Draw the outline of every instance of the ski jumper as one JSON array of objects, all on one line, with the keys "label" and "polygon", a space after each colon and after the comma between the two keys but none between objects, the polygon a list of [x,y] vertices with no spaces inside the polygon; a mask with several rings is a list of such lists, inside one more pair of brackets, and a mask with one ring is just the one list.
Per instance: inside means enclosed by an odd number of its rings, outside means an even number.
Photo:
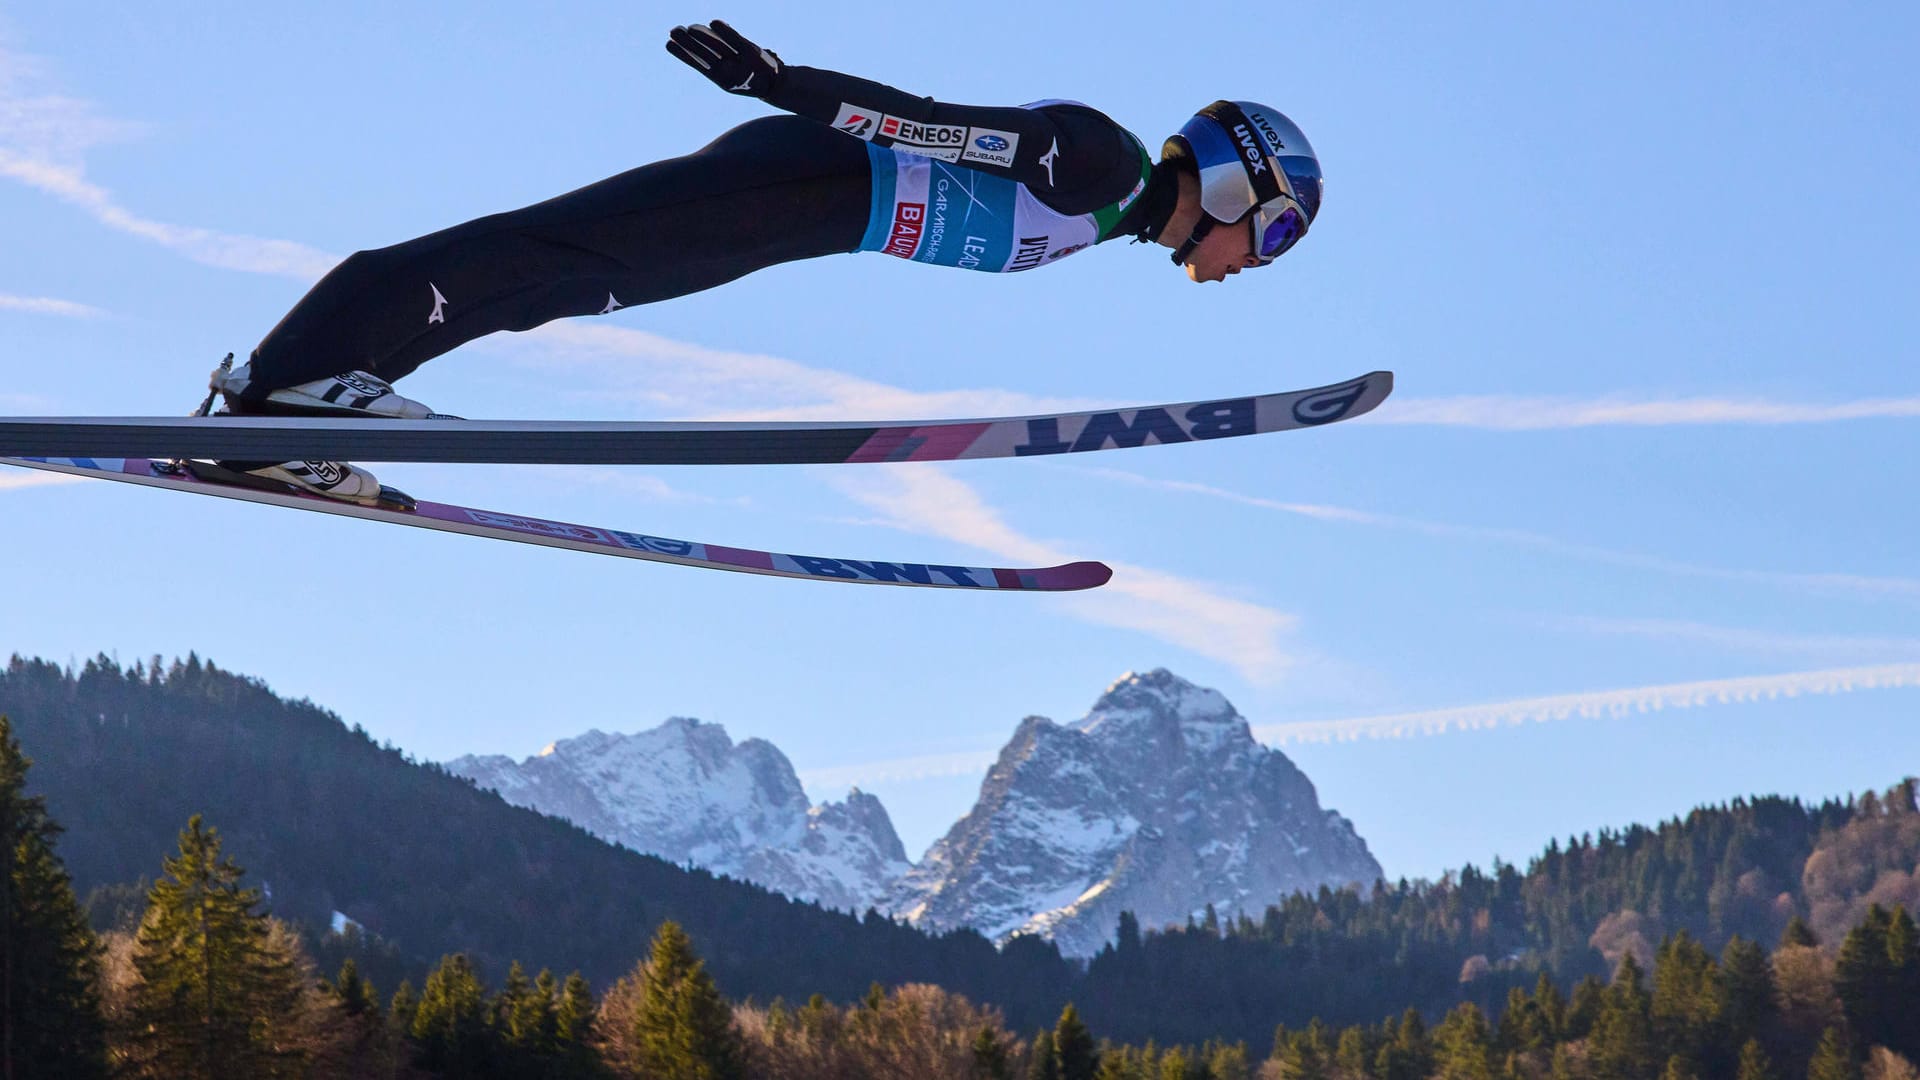
[{"label": "ski jumper", "polygon": [[879,251],[916,262],[993,272],[1018,272],[1042,266],[1119,235],[1151,239],[1170,217],[1178,193],[1172,165],[1154,165],[1139,139],[1090,106],[1054,100],[1016,108],[945,104],[841,73],[788,65],[765,100],[796,115],[765,117],[738,126],[695,153],[637,168],[545,202],[475,220],[398,244],[352,255],[327,274],[258,345],[244,398],[357,369],[393,381],[461,344],[500,330],[528,330],[557,318],[598,314],[705,290],[777,263],[857,251]]}]

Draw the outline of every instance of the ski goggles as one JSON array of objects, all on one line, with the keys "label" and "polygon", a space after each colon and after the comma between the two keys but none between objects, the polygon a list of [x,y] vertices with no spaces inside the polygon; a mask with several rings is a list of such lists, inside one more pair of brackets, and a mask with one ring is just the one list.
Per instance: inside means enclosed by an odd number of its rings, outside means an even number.
[{"label": "ski goggles", "polygon": [[1298,203],[1290,196],[1283,196],[1258,206],[1249,216],[1254,251],[1263,264],[1272,262],[1289,250],[1306,234],[1308,222]]}]

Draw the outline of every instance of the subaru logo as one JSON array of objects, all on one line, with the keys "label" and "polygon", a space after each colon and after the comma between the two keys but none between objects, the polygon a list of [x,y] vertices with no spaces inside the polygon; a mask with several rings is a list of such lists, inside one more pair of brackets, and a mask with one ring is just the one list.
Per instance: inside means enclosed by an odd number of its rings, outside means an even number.
[{"label": "subaru logo", "polygon": [[1006,139],[993,135],[982,135],[975,140],[975,144],[984,151],[997,152],[1006,150],[1009,144]]}]

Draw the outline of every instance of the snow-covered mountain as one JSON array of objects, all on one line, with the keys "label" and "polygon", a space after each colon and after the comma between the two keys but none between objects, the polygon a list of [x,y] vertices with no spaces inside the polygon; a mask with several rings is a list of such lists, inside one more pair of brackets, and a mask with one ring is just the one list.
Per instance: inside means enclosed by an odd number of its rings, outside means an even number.
[{"label": "snow-covered mountain", "polygon": [[1051,938],[1069,955],[1090,955],[1113,937],[1120,912],[1131,910],[1146,927],[1184,921],[1211,903],[1224,914],[1259,911],[1291,891],[1377,879],[1381,869],[1346,818],[1320,807],[1313,785],[1284,754],[1255,742],[1247,724],[1221,694],[1159,670],[1119,679],[1078,722],[1064,726],[1036,716],[1023,720],[987,775],[974,808],[912,866],[879,799],[855,789],[845,800],[812,807],[786,756],[759,738],[734,744],[722,726],[677,717],[650,731],[624,735],[590,731],[518,763],[503,756],[469,756],[446,763],[449,770],[498,791],[509,802],[572,821],[601,838],[844,910],[881,909],[934,932],[969,926],[995,939],[1031,932]]},{"label": "snow-covered mountain", "polygon": [[1065,726],[1037,716],[1023,721],[983,783],[978,801],[902,882],[892,901],[894,912],[931,931],[971,926],[994,939],[1027,932],[1050,937],[1067,955],[1090,955],[1113,938],[1120,912],[1131,910],[1145,927],[1182,922],[1211,903],[1225,916],[1242,909],[1254,915],[1289,892],[1378,879],[1381,869],[1347,819],[1320,806],[1313,784],[1283,753],[1256,743],[1246,722],[1223,697],[1162,670],[1125,676],[1108,689],[1083,719]]},{"label": "snow-covered mountain", "polygon": [[571,821],[606,841],[757,883],[795,898],[819,901],[825,907],[858,911],[880,904],[910,865],[885,809],[876,797],[854,789],[845,800],[812,807],[788,759],[772,744],[756,738],[734,744],[722,726],[676,717],[651,730],[627,735],[593,731],[554,743],[535,756],[517,763],[504,755],[468,756],[445,763],[449,770],[499,792],[508,802]]}]

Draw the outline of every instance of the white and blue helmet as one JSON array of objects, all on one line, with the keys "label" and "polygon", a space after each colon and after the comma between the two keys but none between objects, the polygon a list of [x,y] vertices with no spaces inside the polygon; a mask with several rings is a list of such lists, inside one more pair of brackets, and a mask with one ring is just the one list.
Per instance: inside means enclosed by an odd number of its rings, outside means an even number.
[{"label": "white and blue helmet", "polygon": [[1164,143],[1163,158],[1189,158],[1198,169],[1204,225],[1230,224],[1249,218],[1254,252],[1263,264],[1272,262],[1302,238],[1319,211],[1324,185],[1318,159],[1304,134],[1283,112],[1255,102],[1219,100],[1205,107]]}]

